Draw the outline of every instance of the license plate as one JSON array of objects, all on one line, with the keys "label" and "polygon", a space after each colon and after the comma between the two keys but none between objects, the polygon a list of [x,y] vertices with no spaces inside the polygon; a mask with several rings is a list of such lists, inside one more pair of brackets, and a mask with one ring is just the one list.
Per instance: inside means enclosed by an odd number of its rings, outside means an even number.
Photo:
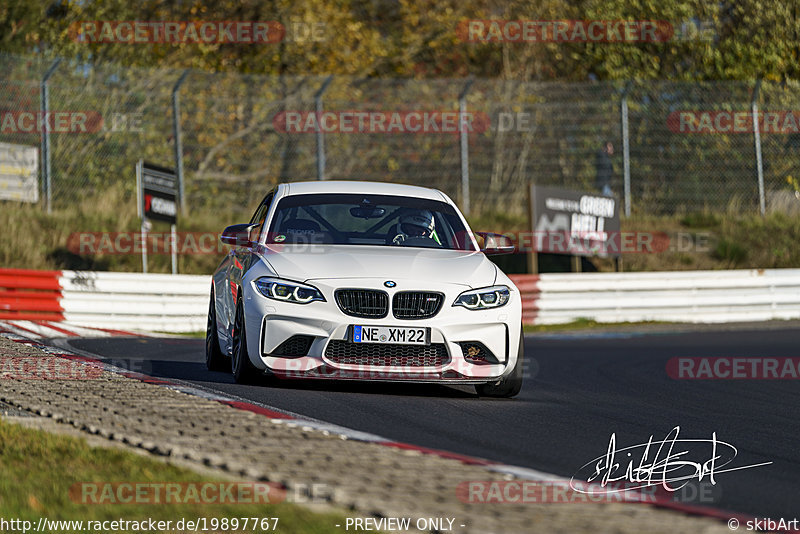
[{"label": "license plate", "polygon": [[428,345],[430,342],[430,329],[421,327],[394,327],[372,326],[361,326],[357,325],[353,327],[353,342],[358,343],[398,344],[419,345]]}]

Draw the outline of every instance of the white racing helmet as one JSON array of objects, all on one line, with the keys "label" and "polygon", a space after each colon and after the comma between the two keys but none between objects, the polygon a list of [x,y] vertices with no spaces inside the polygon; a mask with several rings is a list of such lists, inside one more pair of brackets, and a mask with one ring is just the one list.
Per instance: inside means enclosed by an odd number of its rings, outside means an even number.
[{"label": "white racing helmet", "polygon": [[399,221],[399,232],[410,237],[430,237],[434,229],[435,224],[433,214],[427,210],[421,210],[419,211],[410,213],[401,217]]}]

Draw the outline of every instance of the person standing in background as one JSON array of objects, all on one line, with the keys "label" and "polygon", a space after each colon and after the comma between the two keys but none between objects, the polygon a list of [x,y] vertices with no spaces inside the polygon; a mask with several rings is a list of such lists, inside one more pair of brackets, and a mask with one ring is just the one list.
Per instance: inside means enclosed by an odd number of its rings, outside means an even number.
[{"label": "person standing in background", "polygon": [[603,147],[597,152],[595,164],[596,168],[596,186],[604,196],[614,196],[611,187],[611,182],[613,174],[613,165],[611,159],[614,151],[613,144],[609,141],[605,141]]}]

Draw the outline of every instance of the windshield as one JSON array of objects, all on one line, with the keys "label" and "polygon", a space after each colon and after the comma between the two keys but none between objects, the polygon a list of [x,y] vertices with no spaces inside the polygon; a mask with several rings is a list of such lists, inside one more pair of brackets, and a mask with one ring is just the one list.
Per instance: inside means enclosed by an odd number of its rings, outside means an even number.
[{"label": "windshield", "polygon": [[280,200],[267,235],[267,243],[289,243],[351,245],[374,245],[383,246],[437,248],[455,250],[475,250],[467,230],[454,208],[445,202],[398,196],[362,194],[310,194],[289,196]]}]

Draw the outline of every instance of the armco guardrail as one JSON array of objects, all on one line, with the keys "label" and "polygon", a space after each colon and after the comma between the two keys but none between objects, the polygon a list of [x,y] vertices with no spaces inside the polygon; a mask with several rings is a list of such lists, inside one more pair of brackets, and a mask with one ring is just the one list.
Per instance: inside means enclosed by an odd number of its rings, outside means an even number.
[{"label": "armco guardrail", "polygon": [[582,318],[605,322],[646,321],[650,320],[680,322],[726,322],[800,318],[800,269],[780,269],[773,270],[688,271],[680,272],[614,273],[519,275],[512,277],[523,293],[523,321],[528,324],[554,324],[570,322]]},{"label": "armco guardrail", "polygon": [[172,332],[205,331],[211,276],[97,272],[63,271],[60,281],[63,295],[62,303],[65,320],[88,326]]},{"label": "armco guardrail", "polygon": [[[558,324],[586,318],[602,322],[646,321],[719,322],[800,318],[800,269],[775,270],[690,271],[680,272],[552,274],[511,276],[523,294],[523,321],[528,324]],[[205,330],[210,284],[210,276],[69,271],[35,271],[0,269],[0,320],[64,320],[75,324],[101,328],[180,332]]]},{"label": "armco guardrail", "polygon": [[33,271],[0,269],[0,320],[28,320],[67,321],[74,324],[101,328],[173,332],[200,331],[205,330],[211,277],[206,276],[74,271]]}]

